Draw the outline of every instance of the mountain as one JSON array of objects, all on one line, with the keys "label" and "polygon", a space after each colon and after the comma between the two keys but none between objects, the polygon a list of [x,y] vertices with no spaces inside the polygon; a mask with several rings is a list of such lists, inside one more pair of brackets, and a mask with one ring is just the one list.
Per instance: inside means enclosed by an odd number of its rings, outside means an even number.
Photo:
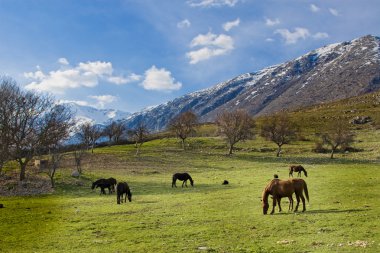
[{"label": "mountain", "polygon": [[93,124],[97,124],[104,125],[111,121],[125,120],[127,118],[131,115],[131,113],[125,112],[119,110],[109,109],[97,109],[93,107],[87,106],[83,106],[73,102],[68,103],[63,103],[69,107],[74,114],[74,117],[77,122],[77,125],[87,122],[89,122]]},{"label": "mountain", "polygon": [[148,108],[140,112],[132,114],[127,120],[127,124],[132,127],[142,121],[153,131],[159,131],[166,127],[170,119],[183,112],[191,110],[198,115],[201,122],[213,121],[220,112],[227,110],[244,109],[254,116],[274,113],[285,109],[292,110],[299,108],[360,95],[374,91],[380,90],[380,38],[368,35],[363,37],[346,42],[333,44],[314,50],[296,59],[255,72],[243,74],[232,79],[218,84],[210,88],[185,95],[164,104]]}]

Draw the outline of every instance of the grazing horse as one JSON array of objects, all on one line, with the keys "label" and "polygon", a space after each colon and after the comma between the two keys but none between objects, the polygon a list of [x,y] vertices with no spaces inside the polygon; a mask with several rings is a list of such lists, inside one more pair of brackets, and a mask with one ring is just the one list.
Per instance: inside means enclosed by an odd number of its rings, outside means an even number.
[{"label": "grazing horse", "polygon": [[123,202],[123,196],[125,193],[125,197],[124,202],[126,203],[127,196],[130,203],[132,200],[132,194],[128,185],[126,182],[119,182],[117,185],[117,204],[119,204]]},{"label": "grazing horse", "polygon": [[92,183],[92,185],[91,189],[94,190],[96,188],[100,187],[101,189],[100,195],[101,194],[106,194],[105,189],[106,188],[108,188],[109,194],[111,194],[111,190],[114,186],[113,181],[115,179],[111,178],[111,180],[109,179],[100,179]]},{"label": "grazing horse", "polygon": [[173,173],[172,180],[172,187],[177,187],[176,185],[176,181],[177,179],[181,181],[183,181],[182,186],[183,188],[184,184],[187,188],[187,180],[190,180],[190,183],[192,187],[194,182],[193,180],[189,174],[187,173],[175,173],[174,175]]},{"label": "grazing horse", "polygon": [[268,198],[269,194],[273,196],[273,205],[271,213],[273,215],[275,208],[277,202],[281,211],[280,202],[281,198],[284,197],[292,198],[292,194],[295,193],[296,195],[297,203],[296,207],[294,211],[297,212],[298,210],[300,199],[301,198],[303,205],[303,213],[306,209],[305,204],[305,199],[303,195],[304,191],[306,196],[307,201],[309,201],[308,189],[305,181],[302,179],[295,178],[297,179],[282,180],[278,179],[272,179],[268,184],[263,191],[262,195],[263,209],[263,214],[266,215],[269,208]]},{"label": "grazing horse", "polygon": [[117,184],[117,180],[111,177],[111,178],[106,179],[108,180],[108,181],[111,185],[111,191],[112,193],[115,192],[115,188]]},{"label": "grazing horse", "polygon": [[293,178],[293,172],[298,172],[297,176],[298,175],[300,178],[301,176],[301,172],[303,171],[305,176],[307,177],[307,172],[304,168],[303,166],[299,165],[292,165],[291,167],[290,165],[289,172],[289,177],[292,176]]}]

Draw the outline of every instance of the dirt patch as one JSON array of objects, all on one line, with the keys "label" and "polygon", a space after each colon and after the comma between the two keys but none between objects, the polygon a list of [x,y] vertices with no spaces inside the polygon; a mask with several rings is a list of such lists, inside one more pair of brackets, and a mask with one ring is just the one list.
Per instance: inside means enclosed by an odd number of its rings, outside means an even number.
[{"label": "dirt patch", "polygon": [[13,173],[9,174],[0,176],[0,196],[28,196],[33,195],[48,194],[54,191],[51,187],[50,179],[37,174],[32,173],[28,173],[25,180],[21,182],[19,180],[19,173]]},{"label": "dirt patch", "polygon": [[281,241],[277,241],[277,244],[285,245],[294,243],[296,241],[292,240],[283,240]]}]

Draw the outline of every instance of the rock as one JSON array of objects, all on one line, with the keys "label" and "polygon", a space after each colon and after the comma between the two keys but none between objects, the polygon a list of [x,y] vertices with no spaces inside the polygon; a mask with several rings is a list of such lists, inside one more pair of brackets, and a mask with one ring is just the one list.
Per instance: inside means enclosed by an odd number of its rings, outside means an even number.
[{"label": "rock", "polygon": [[364,124],[368,123],[372,121],[372,118],[368,116],[357,116],[351,120],[350,123],[353,124]]},{"label": "rock", "polygon": [[224,180],[222,184],[223,185],[228,185],[229,183],[229,181],[228,180]]},{"label": "rock", "polygon": [[80,175],[80,173],[76,170],[72,172],[71,175],[73,177],[79,177]]}]

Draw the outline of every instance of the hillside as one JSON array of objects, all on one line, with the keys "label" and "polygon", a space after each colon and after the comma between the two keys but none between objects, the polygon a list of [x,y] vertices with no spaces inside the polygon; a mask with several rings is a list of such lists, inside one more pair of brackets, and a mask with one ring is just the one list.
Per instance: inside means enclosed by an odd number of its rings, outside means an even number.
[{"label": "hillside", "polygon": [[151,130],[156,131],[164,129],[170,119],[182,112],[191,110],[197,114],[202,122],[213,121],[218,113],[224,110],[247,109],[253,116],[269,114],[284,109],[295,109],[369,93],[380,89],[380,38],[368,35],[351,41],[329,45],[312,51],[296,59],[255,72],[241,75],[225,82],[220,83],[210,88],[185,95],[161,105],[156,106],[134,114],[128,118],[128,127],[132,127],[143,120]]}]

